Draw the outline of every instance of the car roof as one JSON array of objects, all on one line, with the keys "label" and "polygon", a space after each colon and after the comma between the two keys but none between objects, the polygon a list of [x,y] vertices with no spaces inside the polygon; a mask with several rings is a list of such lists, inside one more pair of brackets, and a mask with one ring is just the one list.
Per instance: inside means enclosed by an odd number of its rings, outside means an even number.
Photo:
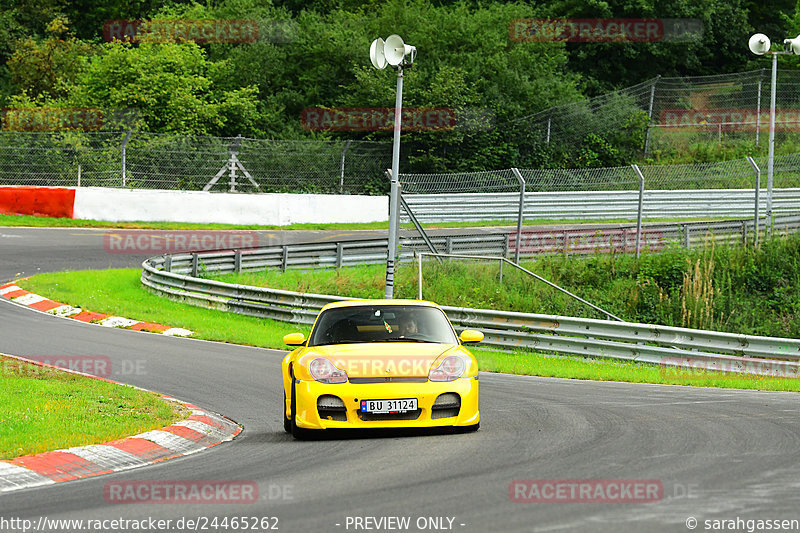
[{"label": "car roof", "polygon": [[389,306],[396,305],[440,308],[436,303],[428,301],[411,299],[356,299],[354,300],[347,300],[329,303],[321,309],[324,310],[333,308],[352,307],[371,305],[378,305]]}]

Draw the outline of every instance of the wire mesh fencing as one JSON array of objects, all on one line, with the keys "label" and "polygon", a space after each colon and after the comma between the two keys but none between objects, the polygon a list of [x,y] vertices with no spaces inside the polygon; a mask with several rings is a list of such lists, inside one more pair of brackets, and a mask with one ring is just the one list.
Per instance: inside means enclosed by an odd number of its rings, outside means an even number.
[{"label": "wire mesh fencing", "polygon": [[236,137],[232,138],[119,132],[0,132],[0,185],[81,186],[102,186],[135,188],[253,192],[301,192],[331,194],[384,194],[389,190],[384,170],[390,166],[391,147],[389,143],[358,141],[282,141]]},{"label": "wire mesh fencing", "polygon": [[[656,165],[585,169],[510,169],[502,171],[449,174],[401,174],[400,179],[405,200],[420,222],[433,223],[451,221],[470,222],[504,220],[520,223],[520,216],[525,220],[633,221],[641,219],[742,218],[800,214],[800,153],[775,157],[772,188],[768,186],[768,158],[685,165]],[[516,175],[522,178],[515,183],[511,178]]]},{"label": "wire mesh fencing", "polygon": [[[765,68],[753,71],[707,76],[680,78],[658,77],[627,88],[586,100],[553,107],[513,121],[520,154],[519,164],[541,167],[574,166],[590,167],[611,166],[616,162],[650,158],[657,162],[664,160],[679,160],[691,152],[713,156],[720,150],[736,150],[744,147],[766,149],[770,122],[770,98],[772,87],[770,70]],[[796,152],[800,139],[800,70],[778,70],[775,88],[775,146],[779,153]]]}]

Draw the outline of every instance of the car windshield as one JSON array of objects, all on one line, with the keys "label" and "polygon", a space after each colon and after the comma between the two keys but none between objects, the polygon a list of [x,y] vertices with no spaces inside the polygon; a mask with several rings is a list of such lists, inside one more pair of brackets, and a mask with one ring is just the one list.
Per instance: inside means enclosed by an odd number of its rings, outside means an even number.
[{"label": "car windshield", "polygon": [[336,344],[378,342],[420,342],[458,344],[458,340],[453,329],[445,315],[440,309],[434,307],[397,305],[383,306],[372,305],[332,308],[323,312],[319,317],[309,339],[309,346]]}]

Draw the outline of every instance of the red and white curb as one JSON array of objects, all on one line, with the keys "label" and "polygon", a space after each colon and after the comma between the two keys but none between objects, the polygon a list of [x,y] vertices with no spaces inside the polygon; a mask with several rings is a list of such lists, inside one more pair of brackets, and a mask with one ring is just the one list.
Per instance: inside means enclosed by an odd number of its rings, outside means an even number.
[{"label": "red and white curb", "polygon": [[0,295],[16,303],[30,307],[34,309],[58,316],[65,317],[88,323],[94,323],[107,327],[120,328],[157,333],[173,336],[189,336],[194,332],[183,328],[176,328],[154,323],[146,322],[84,310],[51,300],[23,289],[13,282],[0,286]]},{"label": "red and white curb", "polygon": [[[161,396],[166,400],[182,404],[192,412],[189,417],[170,426],[102,444],[74,447],[19,457],[6,461],[0,461],[0,493],[52,484],[132,469],[199,452],[221,443],[232,440],[241,433],[242,428],[229,419],[168,396]],[[55,368],[50,365],[15,357],[28,363]],[[77,372],[72,372],[96,379],[109,380]]]}]

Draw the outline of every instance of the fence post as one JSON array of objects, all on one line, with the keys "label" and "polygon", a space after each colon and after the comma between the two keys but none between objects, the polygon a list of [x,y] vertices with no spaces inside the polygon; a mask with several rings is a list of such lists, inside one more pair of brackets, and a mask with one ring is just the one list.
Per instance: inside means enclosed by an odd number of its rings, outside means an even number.
[{"label": "fence post", "polygon": [[517,228],[514,262],[518,264],[520,255],[520,245],[522,226],[523,225],[524,211],[525,189],[526,185],[525,181],[521,174],[517,168],[512,168],[511,171],[517,179],[520,185],[520,194],[518,215]]},{"label": "fence post", "polygon": [[343,189],[345,173],[345,160],[346,154],[351,143],[352,143],[352,139],[349,139],[345,144],[344,148],[342,152],[340,164],[340,172],[339,193],[341,194],[343,193]]},{"label": "fence post", "polygon": [[550,115],[549,117],[548,115],[547,125],[546,140],[546,144],[550,144],[551,124],[552,115]]},{"label": "fence post", "polygon": [[648,123],[645,141],[644,150],[644,155],[646,158],[649,150],[649,144],[652,118],[652,114],[654,105],[654,95],[656,86],[660,78],[660,74],[656,76],[651,87],[649,104],[648,111]]},{"label": "fence post", "polygon": [[131,136],[132,132],[128,131],[125,136],[122,142],[121,149],[121,186],[124,187],[126,186],[126,150],[127,144]]},{"label": "fence post", "polygon": [[759,145],[760,125],[761,96],[762,92],[762,79],[763,69],[759,70],[758,88],[757,101],[757,105],[756,122],[757,120],[756,129],[756,145]]},{"label": "fence post", "polygon": [[634,164],[631,166],[639,179],[639,192],[638,203],[637,220],[636,243],[636,257],[639,259],[641,247],[641,241],[643,206],[643,197],[645,184],[644,177],[638,165]]},{"label": "fence post", "polygon": [[288,246],[284,245],[283,244],[282,249],[281,270],[284,271],[287,269],[288,265],[288,257],[289,253]]},{"label": "fence post", "polygon": [[198,254],[196,253],[192,253],[192,258],[191,273],[192,277],[198,277],[199,267],[199,261]]},{"label": "fence post", "polygon": [[760,169],[753,158],[749,156],[745,157],[755,171],[755,188],[754,211],[754,247],[757,248],[759,243],[759,210],[760,188],[760,179],[761,173]]},{"label": "fence post", "polygon": [[234,272],[238,274],[239,273],[241,272],[241,265],[242,257],[241,250],[234,250]]},{"label": "fence post", "polygon": [[342,267],[343,259],[343,252],[344,246],[342,242],[337,242],[336,247],[336,260],[335,267],[338,271]]}]

